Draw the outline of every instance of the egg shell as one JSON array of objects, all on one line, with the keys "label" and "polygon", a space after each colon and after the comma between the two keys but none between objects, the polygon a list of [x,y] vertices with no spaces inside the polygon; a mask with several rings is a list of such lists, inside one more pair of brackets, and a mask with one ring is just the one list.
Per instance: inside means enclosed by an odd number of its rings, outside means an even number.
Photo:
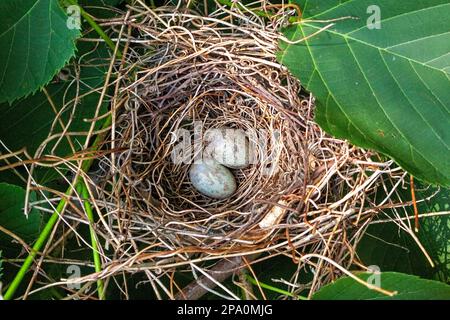
[{"label": "egg shell", "polygon": [[209,160],[201,163],[196,163],[192,164],[189,173],[190,180],[195,189],[206,196],[217,199],[225,199],[231,196],[237,189],[236,181],[231,171],[217,162]]},{"label": "egg shell", "polygon": [[225,166],[234,169],[242,169],[248,167],[250,163],[249,151],[250,147],[249,141],[245,132],[240,129],[221,128],[219,129],[209,129],[205,134],[206,149],[205,147],[204,157],[212,159]]}]

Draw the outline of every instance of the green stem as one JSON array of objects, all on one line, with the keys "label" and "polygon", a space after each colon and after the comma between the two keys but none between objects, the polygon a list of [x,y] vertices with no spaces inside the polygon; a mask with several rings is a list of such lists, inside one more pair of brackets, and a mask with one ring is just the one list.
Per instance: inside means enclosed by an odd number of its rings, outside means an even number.
[{"label": "green stem", "polygon": [[[81,190],[82,199],[84,200],[84,207],[88,218],[93,255],[95,270],[98,273],[102,271],[101,261],[99,252],[98,247],[99,249],[95,231],[93,225],[94,227],[94,218],[93,211],[91,205],[89,201],[89,193],[85,183],[81,182],[79,186]],[[99,279],[97,282],[98,295],[100,300],[105,300],[104,292],[104,288],[103,279]]]},{"label": "green stem", "polygon": [[[53,213],[40,234],[36,242],[33,246],[31,251],[25,260],[12,282],[3,296],[4,300],[10,300],[12,298],[23,279],[26,273],[33,262],[38,252],[39,252],[46,242],[55,225],[59,218],[59,216],[66,204],[66,199],[64,198],[60,200],[60,201],[56,209]],[[81,168],[84,173],[88,171],[93,162],[93,158],[83,161]],[[97,150],[100,144],[103,140],[103,135],[101,134],[96,137],[93,146],[93,151]],[[112,121],[111,116],[108,116],[103,124],[102,129],[109,127]],[[72,193],[72,186],[69,186],[65,194],[68,198]],[[76,188],[82,179],[79,178],[74,184]]]},{"label": "green stem", "polygon": [[308,298],[306,297],[301,296],[297,295],[293,295],[292,293],[282,289],[260,282],[256,280],[252,277],[249,275],[247,275],[247,277],[248,281],[254,285],[260,286],[262,288],[281,294],[294,298],[301,300],[308,300]]},{"label": "green stem", "polygon": [[[80,11],[80,12],[83,17],[89,24],[114,52],[115,48],[115,44],[114,43],[102,29],[92,18],[79,4],[78,6],[77,0],[65,0],[72,5],[75,5],[79,7]],[[118,47],[116,54],[117,58],[121,59],[122,57],[122,53],[120,49]]]},{"label": "green stem", "polygon": [[[38,252],[42,249],[59,218],[60,214],[66,205],[66,200],[64,197],[60,202],[43,229],[29,254],[3,296],[4,300],[11,300],[16,291],[34,260]],[[81,14],[91,26],[108,45],[114,52],[115,49],[115,45],[112,41],[95,21],[78,4],[76,0],[67,0],[68,3],[79,6]],[[94,160],[93,158],[82,162],[81,170],[87,173]],[[92,152],[96,151],[103,140],[103,135],[99,134],[93,144]],[[105,121],[101,129],[104,129],[110,126],[112,121],[111,114]],[[70,185],[65,194],[66,197],[69,197],[74,189]],[[103,294],[103,284],[98,287],[100,298],[102,298]],[[116,56],[119,58],[123,57],[121,51],[117,47]],[[82,179],[79,179],[73,183],[76,188]],[[94,252],[94,262],[97,270],[97,264],[95,261],[97,259]],[[98,262],[101,270],[101,264],[99,259]],[[98,250],[94,250],[98,255]]]},{"label": "green stem", "polygon": [[[10,300],[19,286],[37,254],[46,242],[48,237],[52,231],[54,226],[58,220],[59,214],[63,209],[66,204],[65,199],[62,199],[42,231],[39,236],[36,242],[33,246],[31,251],[25,260],[20,269],[13,280],[5,293],[3,297],[4,300]],[[70,187],[67,191],[71,191]],[[68,192],[65,193],[68,195]]]}]

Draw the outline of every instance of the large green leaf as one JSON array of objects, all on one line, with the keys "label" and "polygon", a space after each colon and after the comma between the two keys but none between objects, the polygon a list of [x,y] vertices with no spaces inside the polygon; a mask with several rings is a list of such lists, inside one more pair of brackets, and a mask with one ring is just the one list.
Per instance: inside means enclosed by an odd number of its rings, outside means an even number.
[{"label": "large green leaf", "polygon": [[80,34],[77,29],[68,29],[67,24],[67,16],[59,5],[57,0],[1,0],[0,6],[0,102],[6,101],[11,102],[16,99],[34,92],[50,81],[54,74],[66,64],[70,57],[74,55],[75,49],[74,41]]},{"label": "large green leaf", "polygon": [[[41,226],[41,216],[38,210],[32,210],[28,214],[28,219],[25,215],[23,210],[25,195],[25,190],[17,186],[4,183],[0,183],[0,226],[5,228],[14,233],[26,241],[34,240],[38,234]],[[12,239],[8,236],[0,232],[0,248],[8,248]],[[33,191],[30,196],[30,201],[36,200],[36,196]]]},{"label": "large green leaf", "polygon": [[[383,271],[393,271],[411,274],[426,278],[434,279],[450,283],[450,216],[445,215],[421,218],[419,231],[416,235],[435,264],[434,269],[430,264],[416,242],[412,239],[411,235],[402,230],[393,222],[371,224],[357,246],[357,254],[365,265],[376,265]],[[450,189],[437,190],[431,187],[426,188],[417,183],[416,188],[416,197],[425,201],[418,203],[419,213],[445,212],[450,210]],[[398,196],[394,196],[393,200],[400,202],[410,201],[411,196],[409,188],[400,191]],[[384,212],[393,219],[395,214],[391,209]],[[410,206],[407,211],[408,216],[413,216],[413,210]],[[380,219],[387,218],[381,214]],[[380,198],[386,195],[380,194]],[[435,195],[430,199],[426,198]]]},{"label": "large green leaf", "polygon": [[[403,168],[424,181],[449,186],[450,180],[450,2],[446,0],[411,1],[407,0],[295,0],[304,10],[302,23],[288,27],[284,32],[289,39],[295,40],[310,37],[296,44],[280,43],[279,60],[289,68],[315,96],[317,104],[316,119],[323,129],[337,137],[347,139],[356,145],[377,150],[395,159]],[[373,29],[371,14],[375,4],[380,11],[381,17],[380,29]],[[335,23],[332,27],[318,32],[330,23]]]},{"label": "large green leaf", "polygon": [[[389,272],[379,274],[380,284],[381,288],[393,292],[397,291],[397,294],[391,297],[370,289],[349,277],[344,277],[339,279],[333,283],[325,286],[312,296],[313,300],[450,300],[450,286],[438,281],[429,280],[425,280],[418,277],[399,273]],[[368,277],[377,276],[369,273],[363,273],[357,275],[361,280],[372,282]]]}]

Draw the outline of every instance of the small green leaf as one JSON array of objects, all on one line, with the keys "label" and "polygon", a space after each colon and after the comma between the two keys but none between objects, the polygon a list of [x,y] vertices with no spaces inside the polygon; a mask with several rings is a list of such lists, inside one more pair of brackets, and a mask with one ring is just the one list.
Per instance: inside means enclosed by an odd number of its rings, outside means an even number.
[{"label": "small green leaf", "polygon": [[56,72],[61,69],[75,52],[75,40],[80,34],[77,29],[69,29],[67,25],[67,16],[59,5],[57,0],[1,0],[0,8],[0,102],[6,101],[10,102],[34,92],[50,81]]},{"label": "small green leaf", "polygon": [[[25,190],[22,188],[17,186],[4,183],[0,183],[0,226],[1,226],[14,233],[27,242],[34,240],[39,233],[41,225],[42,218],[38,210],[33,209],[28,214],[28,219],[25,215],[23,210],[25,197]],[[0,232],[0,244],[2,248],[8,248],[12,239],[10,236]],[[36,196],[33,191],[30,195],[30,201],[36,201]]]},{"label": "small green leaf", "polygon": [[441,282],[430,280],[425,280],[418,277],[400,273],[391,272],[379,273],[381,274],[361,273],[356,275],[361,279],[373,284],[373,278],[368,278],[380,276],[379,283],[382,289],[398,293],[392,297],[370,289],[350,277],[343,277],[332,283],[323,287],[313,295],[312,300],[450,300],[450,286]]},{"label": "small green leaf", "polygon": [[[448,20],[450,13],[450,2],[446,0],[413,1],[407,0],[343,0],[293,0],[303,8],[303,19],[299,24],[288,27],[283,33],[291,40],[305,39],[295,44],[280,43],[281,50],[278,57],[316,98],[316,120],[324,130],[339,138],[344,138],[359,146],[374,149],[391,157],[414,176],[426,182],[450,186],[450,24]],[[374,23],[377,10],[380,14],[380,29]]]}]

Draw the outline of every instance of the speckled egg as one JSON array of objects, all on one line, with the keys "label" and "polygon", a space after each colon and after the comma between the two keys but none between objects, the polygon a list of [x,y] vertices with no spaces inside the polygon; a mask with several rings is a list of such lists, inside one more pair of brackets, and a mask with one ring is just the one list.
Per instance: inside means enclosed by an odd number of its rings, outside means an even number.
[{"label": "speckled egg", "polygon": [[204,157],[212,159],[225,166],[234,169],[242,169],[250,165],[249,149],[249,141],[244,131],[239,129],[222,128],[220,129],[209,129],[205,134],[206,147],[205,148]]},{"label": "speckled egg", "polygon": [[190,180],[195,189],[204,195],[216,199],[225,199],[231,196],[236,191],[237,187],[236,181],[230,170],[215,161],[210,160],[192,164],[189,173]]}]

